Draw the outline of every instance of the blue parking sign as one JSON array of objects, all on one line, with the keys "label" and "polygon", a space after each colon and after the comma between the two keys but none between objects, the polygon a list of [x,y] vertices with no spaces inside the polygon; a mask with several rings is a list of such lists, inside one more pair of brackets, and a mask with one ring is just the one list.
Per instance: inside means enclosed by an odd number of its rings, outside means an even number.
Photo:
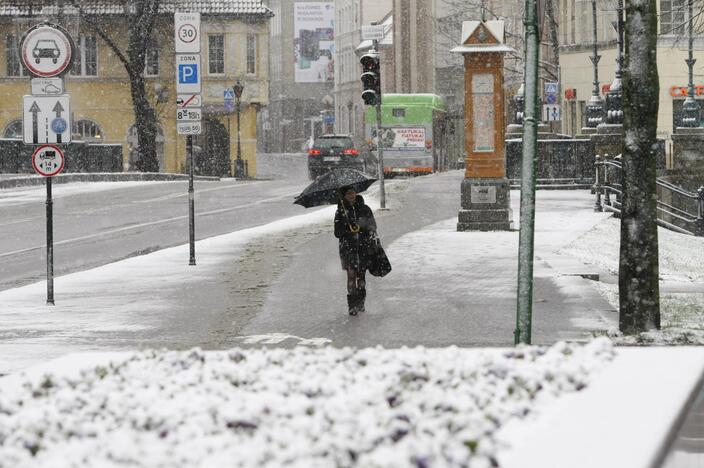
[{"label": "blue parking sign", "polygon": [[180,64],[178,67],[178,72],[179,84],[198,84],[198,68],[197,64]]}]

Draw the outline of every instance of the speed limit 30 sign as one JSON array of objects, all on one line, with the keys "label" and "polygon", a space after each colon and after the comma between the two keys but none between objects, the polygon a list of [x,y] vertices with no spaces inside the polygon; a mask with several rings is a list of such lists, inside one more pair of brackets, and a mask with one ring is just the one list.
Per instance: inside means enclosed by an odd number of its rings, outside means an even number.
[{"label": "speed limit 30 sign", "polygon": [[200,53],[200,13],[175,13],[174,19],[175,23],[175,53]]},{"label": "speed limit 30 sign", "polygon": [[35,171],[40,175],[47,177],[55,176],[63,170],[65,163],[65,158],[63,153],[59,147],[54,145],[44,145],[37,147],[32,156],[32,164]]}]

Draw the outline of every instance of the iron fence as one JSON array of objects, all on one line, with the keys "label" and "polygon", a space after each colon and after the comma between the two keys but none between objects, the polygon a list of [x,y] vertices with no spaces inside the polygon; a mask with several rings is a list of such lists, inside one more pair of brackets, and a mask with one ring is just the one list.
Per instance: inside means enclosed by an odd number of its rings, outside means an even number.
[{"label": "iron fence", "polygon": [[[671,230],[689,235],[704,236],[704,185],[695,192],[690,192],[661,178],[656,178],[657,192],[657,224]],[[596,197],[594,211],[609,211],[617,214],[621,213],[623,190],[623,172],[621,155],[611,158],[607,155],[603,157],[597,154],[595,164],[595,182],[593,188]]]}]

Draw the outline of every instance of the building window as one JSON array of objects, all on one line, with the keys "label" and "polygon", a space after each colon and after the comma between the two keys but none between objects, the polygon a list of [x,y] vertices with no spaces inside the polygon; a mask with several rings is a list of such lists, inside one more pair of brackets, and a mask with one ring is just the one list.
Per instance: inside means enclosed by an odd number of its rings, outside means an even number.
[{"label": "building window", "polygon": [[406,112],[405,113],[405,108],[392,108],[392,116],[394,117],[401,118],[405,118]]},{"label": "building window", "polygon": [[157,44],[151,43],[146,51],[145,66],[145,76],[159,76],[159,49]]},{"label": "building window", "polygon": [[14,139],[23,139],[23,123],[21,119],[17,119],[10,122],[6,127],[3,134],[3,138]]},{"label": "building window", "polygon": [[26,72],[21,64],[19,54],[19,47],[17,39],[17,36],[9,34],[6,37],[6,71],[8,77],[19,77],[26,76]]},{"label": "building window", "polygon": [[86,36],[80,35],[76,41],[76,53],[70,74],[74,76],[97,76],[97,44],[95,36]]},{"label": "building window", "polygon": [[256,74],[257,45],[257,39],[256,35],[252,34],[248,34],[247,37],[247,74]]},{"label": "building window", "polygon": [[224,74],[224,35],[211,35],[207,37],[209,46],[208,51],[209,73],[212,74]]},{"label": "building window", "polygon": [[103,137],[103,132],[98,124],[88,119],[82,119],[73,123],[72,130],[72,138],[83,141],[102,141]]},{"label": "building window", "polygon": [[660,34],[667,35],[682,35],[685,31],[685,4],[684,0],[660,0]]}]

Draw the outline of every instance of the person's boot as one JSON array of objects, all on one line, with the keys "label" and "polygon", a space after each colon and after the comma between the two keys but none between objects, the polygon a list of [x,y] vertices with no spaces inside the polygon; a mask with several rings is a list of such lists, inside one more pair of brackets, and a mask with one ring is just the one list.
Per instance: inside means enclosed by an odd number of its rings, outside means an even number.
[{"label": "person's boot", "polygon": [[357,307],[359,312],[365,312],[365,307],[366,289],[362,288],[358,290],[358,307]]},{"label": "person's boot", "polygon": [[358,298],[357,295],[349,294],[348,293],[347,298],[349,315],[356,316],[358,312],[357,306],[357,302]]}]

